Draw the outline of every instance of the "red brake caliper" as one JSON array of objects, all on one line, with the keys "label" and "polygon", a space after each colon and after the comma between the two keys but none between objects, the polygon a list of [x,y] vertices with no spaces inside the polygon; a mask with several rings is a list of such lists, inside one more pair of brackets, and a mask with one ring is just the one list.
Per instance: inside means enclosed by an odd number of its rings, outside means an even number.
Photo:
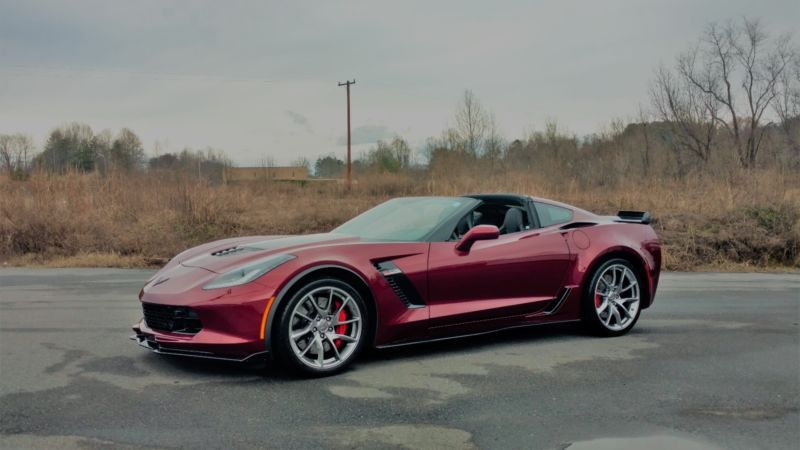
[{"label": "red brake caliper", "polygon": [[596,294],[595,303],[596,308],[598,308],[600,307],[602,303],[600,294]]},{"label": "red brake caliper", "polygon": [[[347,324],[344,324],[335,326],[335,332],[338,334],[345,334],[347,328]],[[347,320],[347,315],[343,308],[339,313],[337,319],[338,322],[342,322]],[[333,341],[337,348],[341,348],[344,343],[341,339],[337,339]],[[336,302],[334,306],[338,309],[341,305],[341,302]]]}]

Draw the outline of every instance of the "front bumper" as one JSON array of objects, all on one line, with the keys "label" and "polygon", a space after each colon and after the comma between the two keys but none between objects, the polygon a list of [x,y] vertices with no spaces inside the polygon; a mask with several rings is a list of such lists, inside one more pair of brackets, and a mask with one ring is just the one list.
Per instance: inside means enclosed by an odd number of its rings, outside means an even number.
[{"label": "front bumper", "polygon": [[263,341],[248,341],[223,343],[209,342],[194,339],[196,335],[175,336],[178,333],[166,333],[150,329],[143,319],[132,327],[134,332],[129,338],[134,341],[140,346],[159,354],[191,357],[236,362],[243,362],[269,358],[269,352],[264,349]]},{"label": "front bumper", "polygon": [[[134,334],[131,338],[141,346],[157,353],[233,361],[245,361],[269,355],[263,330],[263,321],[273,291],[255,282],[237,289],[206,291],[200,289],[180,290],[180,286],[173,293],[144,288],[140,294],[140,299],[148,311],[143,311],[145,317],[132,326]],[[190,330],[172,331],[183,327],[173,325],[169,315],[171,311],[177,315],[179,310],[184,316],[188,310],[196,321]]]}]

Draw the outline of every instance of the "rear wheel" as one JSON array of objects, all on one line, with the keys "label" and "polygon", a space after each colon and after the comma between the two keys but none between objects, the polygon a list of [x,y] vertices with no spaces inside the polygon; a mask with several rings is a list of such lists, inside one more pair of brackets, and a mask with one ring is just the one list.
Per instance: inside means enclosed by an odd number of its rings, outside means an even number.
[{"label": "rear wheel", "polygon": [[311,282],[296,292],[282,311],[276,338],[276,356],[292,368],[311,375],[327,375],[337,373],[345,369],[356,357],[365,344],[367,312],[363,300],[356,290],[343,281],[331,277]]},{"label": "rear wheel", "polygon": [[612,259],[600,265],[593,274],[588,287],[585,292],[582,306],[583,320],[593,332],[606,336],[617,336],[625,334],[632,329],[638,319],[641,312],[640,308],[641,294],[640,290],[641,282],[633,266],[625,259]]}]

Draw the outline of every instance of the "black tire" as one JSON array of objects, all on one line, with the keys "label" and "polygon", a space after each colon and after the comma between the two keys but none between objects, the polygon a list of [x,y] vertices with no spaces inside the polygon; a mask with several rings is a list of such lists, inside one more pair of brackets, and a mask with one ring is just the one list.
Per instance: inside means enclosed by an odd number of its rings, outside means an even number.
[{"label": "black tire", "polygon": [[[369,325],[369,315],[364,301],[358,291],[347,283],[337,278],[321,278],[310,282],[294,292],[288,302],[282,307],[278,317],[278,325],[273,333],[274,351],[276,359],[285,367],[297,373],[316,377],[334,375],[347,369],[367,345]],[[333,288],[349,295],[354,305],[347,304],[348,309],[352,306],[358,309],[360,331],[357,339],[353,342],[344,343],[348,351],[347,357],[333,367],[312,367],[299,356],[294,349],[301,351],[296,340],[293,347],[291,338],[292,326],[303,320],[293,316],[295,310],[309,293],[317,292],[328,288]],[[324,345],[322,353],[340,356],[338,348],[333,341],[329,342],[320,337],[319,345]],[[324,331],[318,332],[314,327],[314,332],[310,332],[306,335],[310,342],[306,346],[316,346],[312,349],[318,353],[316,343],[310,340],[320,336],[325,336]],[[309,304],[307,298],[300,308],[304,308]],[[315,322],[311,322],[308,326],[312,326]],[[354,343],[354,348],[348,347]]]},{"label": "black tire", "polygon": [[[599,336],[608,337],[620,336],[629,332],[635,325],[641,315],[641,296],[644,285],[638,271],[627,259],[615,258],[601,263],[592,273],[588,283],[585,287],[581,307],[581,316],[584,326],[592,333]],[[601,282],[601,277],[605,276],[607,281],[609,276],[607,273],[619,270],[627,276],[635,278],[637,285],[635,289],[637,293],[636,309],[634,314],[626,306],[606,305],[606,308],[614,307],[618,314],[612,318],[607,316],[612,312],[607,312],[606,318],[602,318],[602,313],[598,312],[598,308],[602,307],[604,296],[597,297],[598,285],[602,283],[602,290],[607,289],[607,282]],[[613,323],[617,317],[621,317],[625,315],[620,307],[624,308],[628,315],[623,323],[607,324],[606,319]],[[627,268],[628,272],[621,271],[620,267]],[[629,306],[634,302],[629,301]]]}]

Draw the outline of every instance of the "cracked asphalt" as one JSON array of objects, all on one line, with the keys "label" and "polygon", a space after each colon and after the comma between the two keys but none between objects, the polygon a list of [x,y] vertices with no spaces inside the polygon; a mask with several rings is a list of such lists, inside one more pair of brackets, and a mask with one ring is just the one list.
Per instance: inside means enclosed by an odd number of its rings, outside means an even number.
[{"label": "cracked asphalt", "polygon": [[664,274],[654,307],[646,310],[633,332],[623,337],[610,339],[591,338],[574,325],[527,328],[480,337],[372,352],[342,375],[323,379],[296,379],[275,367],[217,363],[151,354],[128,340],[131,325],[141,316],[136,294],[151,271],[100,269],[1,269],[0,274],[0,448],[356,448],[571,448],[575,449],[638,448],[797,448],[800,441],[800,274]]}]

